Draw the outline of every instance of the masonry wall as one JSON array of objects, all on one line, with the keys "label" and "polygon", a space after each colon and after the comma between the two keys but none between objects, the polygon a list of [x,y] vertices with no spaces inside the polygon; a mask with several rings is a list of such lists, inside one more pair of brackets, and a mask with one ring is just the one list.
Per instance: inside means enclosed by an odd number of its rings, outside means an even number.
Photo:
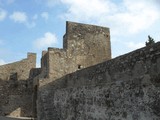
[{"label": "masonry wall", "polygon": [[4,116],[21,117],[28,117],[32,116],[32,90],[27,81],[23,80],[17,81],[6,81],[0,80],[0,116]]},{"label": "masonry wall", "polygon": [[[110,36],[110,32],[109,28],[99,26],[82,24],[78,23],[71,22],[67,22],[66,32],[64,42],[65,45],[67,50],[67,56],[72,57],[76,56],[75,57],[76,61],[74,61],[78,64],[82,64],[82,66],[87,67],[91,65],[95,64],[111,59],[111,55]],[[81,59],[78,58],[82,57],[81,58]]]},{"label": "masonry wall", "polygon": [[28,54],[27,58],[17,62],[5,65],[0,66],[0,116],[6,116],[19,117],[32,116],[32,91],[33,93],[32,79],[38,74],[39,70],[35,69],[36,65],[36,54],[32,53],[28,53]]},{"label": "masonry wall", "polygon": [[49,56],[49,73],[48,71],[49,77],[55,78],[53,79],[59,78],[68,73],[69,67],[73,69],[72,64],[74,63],[70,61],[73,61],[71,60],[69,61],[67,56],[66,55],[66,51],[62,49],[50,48],[48,52]]},{"label": "masonry wall", "polygon": [[[48,73],[47,77],[56,79],[61,77],[69,73],[75,72],[77,70],[91,66],[105,61],[111,59],[111,54],[110,37],[110,33],[109,28],[92,25],[89,25],[71,22],[67,22],[66,29],[66,33],[64,36],[63,45],[63,49],[49,48],[47,53],[46,54],[42,59],[44,60],[42,61],[47,61],[48,66],[46,71],[49,71],[46,73]],[[44,62],[41,63],[44,64]],[[44,70],[43,73],[45,72]]]},{"label": "masonry wall", "polygon": [[4,65],[0,66],[0,80],[8,80],[15,75],[15,78],[17,75],[17,80],[25,80],[29,78],[30,71],[31,69],[36,67],[36,54],[32,53],[28,53],[27,58],[20,61],[9,64]]},{"label": "masonry wall", "polygon": [[76,72],[65,76],[61,78],[54,81],[52,80],[47,80],[45,83],[45,79],[40,81],[38,95],[38,104],[37,108],[38,112],[38,119],[41,120],[105,120],[160,120],[160,43],[157,43],[152,46],[134,51],[130,53],[108,61],[99,64]]},{"label": "masonry wall", "polygon": [[42,51],[41,65],[41,71],[42,69],[41,74],[41,78],[45,78],[48,77],[49,65],[49,55],[48,51]]}]

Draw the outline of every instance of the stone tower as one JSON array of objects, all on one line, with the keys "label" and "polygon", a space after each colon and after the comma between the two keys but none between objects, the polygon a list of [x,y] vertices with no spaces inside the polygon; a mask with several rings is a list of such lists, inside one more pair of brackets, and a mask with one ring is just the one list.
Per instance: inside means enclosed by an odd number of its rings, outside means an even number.
[{"label": "stone tower", "polygon": [[67,22],[66,25],[66,33],[63,38],[63,49],[52,48],[48,48],[48,51],[43,51],[42,63],[42,73],[44,77],[49,78],[55,79],[63,76],[69,73],[75,72],[76,70],[88,67],[102,62],[111,59],[111,52],[110,37],[110,33],[109,28],[92,25],[83,24],[79,23],[71,22]]}]

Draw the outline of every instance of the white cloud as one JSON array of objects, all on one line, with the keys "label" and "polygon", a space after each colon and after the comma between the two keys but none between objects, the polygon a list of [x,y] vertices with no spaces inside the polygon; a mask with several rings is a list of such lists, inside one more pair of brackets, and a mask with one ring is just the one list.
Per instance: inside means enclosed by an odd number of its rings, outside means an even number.
[{"label": "white cloud", "polygon": [[114,16],[116,19],[120,20],[120,23],[126,24],[128,27],[129,32],[132,33],[138,33],[138,32],[146,29],[150,27],[154,22],[160,18],[159,10],[156,8],[152,2],[144,0],[134,0],[134,2],[130,0],[124,0],[124,4],[126,8],[127,12],[121,13],[123,14],[118,14]]},{"label": "white cloud", "polygon": [[0,59],[0,65],[3,65],[7,63],[4,61],[5,60]]},{"label": "white cloud", "polygon": [[[34,21],[30,22],[29,23],[28,17],[25,12],[15,11],[15,13],[14,11],[12,15],[10,15],[10,19],[17,23],[21,23],[26,25],[28,28],[31,28],[35,27],[36,23]],[[34,17],[37,17],[35,16],[33,16],[33,21],[34,19]]]},{"label": "white cloud", "polygon": [[46,20],[48,20],[49,16],[48,12],[42,12],[41,15],[41,17],[45,19]]},{"label": "white cloud", "polygon": [[6,18],[7,14],[8,13],[4,10],[0,8],[0,21],[2,21]]},{"label": "white cloud", "polygon": [[112,29],[113,34],[135,34],[147,29],[157,21],[160,19],[160,16],[159,9],[156,7],[155,2],[148,0],[133,0],[135,1],[128,0],[124,0],[121,2],[114,3],[113,1],[109,0],[82,0],[78,1],[74,0],[61,0],[61,4],[62,3],[67,6],[67,12],[62,15],[63,18],[70,20],[81,22],[87,22],[111,27]]},{"label": "white cloud", "polygon": [[128,48],[132,50],[134,50],[145,46],[145,44],[140,42],[138,43],[131,42],[127,42],[125,43]]},{"label": "white cloud", "polygon": [[62,3],[67,5],[68,7],[67,13],[64,14],[64,17],[70,18],[78,21],[80,20],[85,21],[96,20],[103,16],[109,15],[110,11],[114,11],[115,7],[115,5],[109,1],[107,0],[82,0],[78,1],[74,0],[61,0]]},{"label": "white cloud", "polygon": [[14,11],[12,15],[10,15],[10,19],[11,19],[15,22],[22,23],[26,23],[28,19],[28,18],[25,12],[21,12],[17,11],[15,13]]},{"label": "white cloud", "polygon": [[55,34],[50,32],[46,32],[43,37],[39,38],[36,40],[35,40],[33,44],[35,48],[40,49],[46,49],[44,48],[50,47],[56,44],[57,42],[57,38]]}]

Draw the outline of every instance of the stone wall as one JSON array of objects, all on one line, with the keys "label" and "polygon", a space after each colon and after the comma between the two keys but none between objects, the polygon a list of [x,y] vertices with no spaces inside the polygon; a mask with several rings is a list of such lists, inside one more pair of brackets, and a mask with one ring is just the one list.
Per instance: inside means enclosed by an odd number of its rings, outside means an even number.
[{"label": "stone wall", "polygon": [[[111,59],[111,54],[110,37],[110,33],[109,28],[92,25],[89,25],[71,22],[67,22],[66,29],[66,34],[64,35],[63,44],[63,49],[51,48],[48,49],[48,50],[42,58],[42,68],[43,72],[42,74],[47,73],[46,77],[56,79],[61,77],[69,73],[75,72],[76,70],[88,67],[105,61]],[[43,65],[47,64],[44,67]]]},{"label": "stone wall", "polygon": [[30,71],[31,69],[36,67],[36,54],[34,53],[28,53],[27,58],[20,61],[9,64],[4,65],[0,66],[0,80],[8,80],[13,78],[13,80],[15,76],[16,77],[18,81],[19,80],[25,80],[29,78]]},{"label": "stone wall", "polygon": [[8,116],[19,117],[23,117],[27,116],[28,117],[32,116],[32,89],[31,84],[27,83],[29,82],[24,80],[15,81],[11,81],[13,80],[6,81],[0,80],[0,116]]},{"label": "stone wall", "polygon": [[0,66],[0,116],[10,116],[17,117],[24,116],[22,117],[28,116],[32,116],[32,93],[33,91],[32,80],[40,71],[39,69],[35,69],[36,65],[36,54],[32,53],[28,53],[28,54],[27,58],[17,62],[5,65]]},{"label": "stone wall", "polygon": [[76,71],[75,73],[69,74],[61,78],[54,81],[50,78],[50,80],[43,79],[39,81],[38,102],[37,106],[38,114],[38,120],[98,120],[159,120],[160,118],[160,43],[157,43],[152,46],[147,47],[134,51],[130,53],[108,61],[99,64],[85,69]]}]

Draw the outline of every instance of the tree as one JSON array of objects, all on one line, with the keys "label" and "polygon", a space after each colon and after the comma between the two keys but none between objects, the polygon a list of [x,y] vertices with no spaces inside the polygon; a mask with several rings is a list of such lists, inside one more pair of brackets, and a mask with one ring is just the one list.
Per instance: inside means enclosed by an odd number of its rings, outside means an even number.
[{"label": "tree", "polygon": [[153,45],[155,42],[153,38],[152,37],[151,38],[149,34],[148,37],[148,42],[147,40],[145,44],[147,45],[145,46]]}]

